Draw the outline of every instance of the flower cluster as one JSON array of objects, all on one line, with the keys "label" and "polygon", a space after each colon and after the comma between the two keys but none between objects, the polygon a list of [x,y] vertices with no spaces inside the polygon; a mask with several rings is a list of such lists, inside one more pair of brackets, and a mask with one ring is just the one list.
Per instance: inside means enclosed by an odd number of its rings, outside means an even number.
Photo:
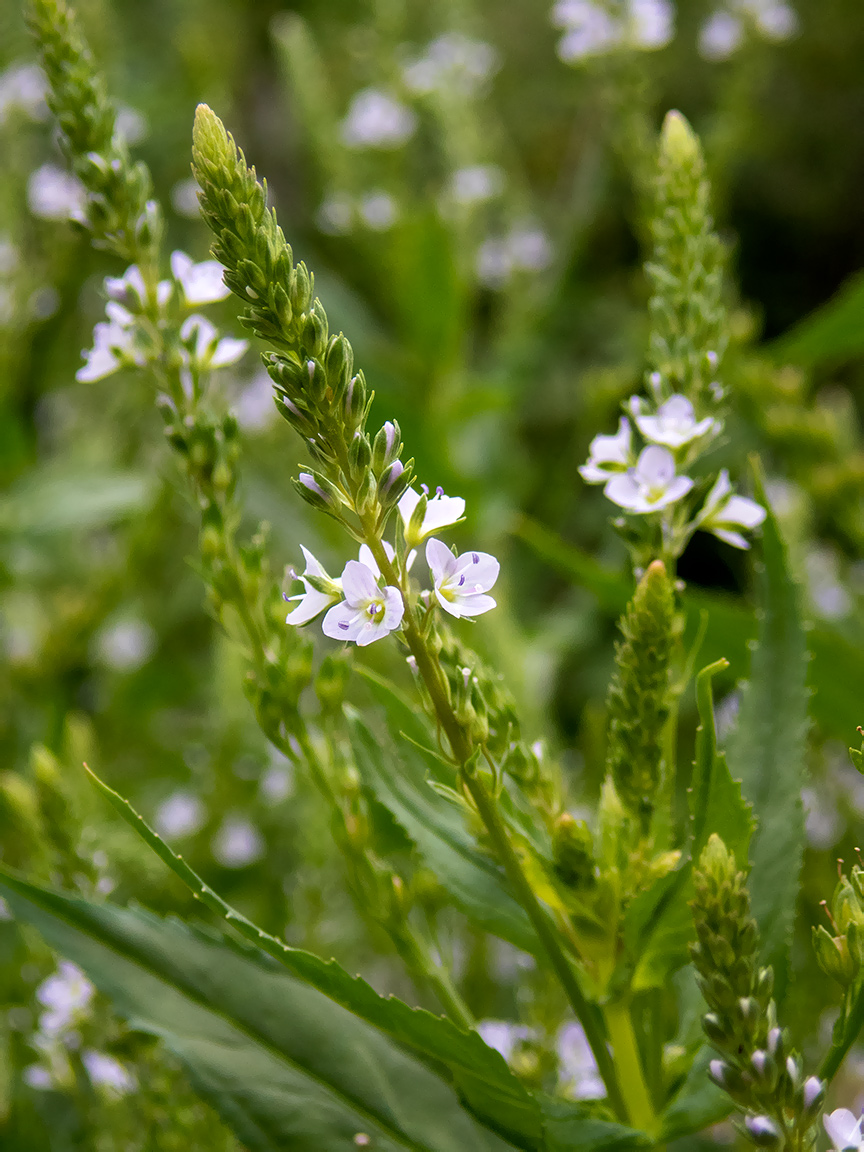
[{"label": "flower cluster", "polygon": [[699,34],[698,43],[699,53],[707,60],[718,62],[725,60],[732,56],[743,43],[749,26],[760,36],[771,41],[780,42],[793,36],[798,28],[798,17],[794,9],[783,0],[729,0],[726,4],[716,9],[703,24]]},{"label": "flower cluster", "polygon": [[557,50],[560,59],[566,63],[608,53],[618,48],[627,47],[639,50],[651,50],[662,48],[672,40],[674,33],[674,8],[669,0],[630,0],[622,6],[622,12],[614,17],[606,5],[595,0],[559,0],[552,9],[551,18],[553,25],[564,31]]},{"label": "flower cluster", "polygon": [[[695,482],[685,471],[722,431],[723,423],[715,414],[698,415],[691,400],[678,392],[663,400],[658,380],[651,380],[655,387],[655,404],[649,407],[643,398],[634,395],[625,405],[630,417],[622,415],[616,435],[598,435],[591,441],[589,459],[578,471],[587,484],[604,484],[604,494],[627,513],[639,516],[677,513],[685,498],[694,491]],[[751,530],[761,525],[766,513],[756,501],[734,494],[726,469],[720,473],[701,505],[691,517],[686,514],[677,526],[675,548],[678,553],[696,528],[710,532],[734,547],[747,549],[750,545],[739,529]],[[634,441],[634,429],[644,445],[637,451]]]},{"label": "flower cluster", "polygon": [[[357,559],[348,561],[340,578],[334,579],[304,546],[305,568],[303,573],[294,577],[303,583],[303,592],[287,599],[298,602],[286,618],[286,622],[298,626],[308,623],[327,611],[321,624],[325,636],[366,646],[400,628],[405,611],[403,588],[387,583],[368,545],[362,544]],[[461,520],[464,510],[464,499],[446,496],[440,488],[431,499],[424,485],[421,493],[409,487],[397,503],[402,533],[408,551],[403,568],[406,575],[414,563],[417,547],[426,540],[425,554],[432,580],[433,602],[455,618],[473,618],[494,608],[497,602],[487,594],[497,581],[499,562],[487,553],[472,551],[457,556],[434,536],[440,530]],[[387,542],[381,542],[389,564],[396,563],[396,550]]]},{"label": "flower cluster", "polygon": [[[96,381],[114,373],[122,367],[144,366],[156,351],[156,345],[148,339],[147,320],[162,328],[167,309],[174,308],[178,321],[189,309],[223,300],[230,294],[222,279],[222,265],[213,260],[196,263],[185,253],[176,250],[171,257],[171,279],[161,280],[151,290],[137,264],[130,266],[122,277],[108,277],[105,281],[107,320],[95,326],[93,347],[84,353],[86,364],[75,374],[79,382]],[[248,341],[220,336],[212,322],[198,312],[184,317],[179,329],[181,369],[184,379],[199,372],[234,364],[243,356],[248,347]]]}]

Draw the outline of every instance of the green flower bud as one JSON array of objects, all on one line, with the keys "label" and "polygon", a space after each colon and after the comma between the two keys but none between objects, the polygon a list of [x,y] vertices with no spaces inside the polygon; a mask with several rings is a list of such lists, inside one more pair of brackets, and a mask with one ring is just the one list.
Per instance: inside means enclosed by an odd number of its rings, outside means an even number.
[{"label": "green flower bud", "polygon": [[334,654],[328,654],[323,661],[314,682],[314,688],[325,715],[336,716],[340,712],[348,680],[351,674],[351,654],[347,650]]},{"label": "green flower bud", "polygon": [[555,872],[564,884],[576,890],[585,890],[597,887],[596,868],[593,847],[593,838],[585,821],[576,819],[565,811],[556,820],[553,832],[553,853]]},{"label": "green flower bud", "polygon": [[858,966],[851,956],[845,936],[832,937],[823,925],[813,928],[813,945],[817,961],[824,972],[844,986],[848,986],[854,980],[858,970]]},{"label": "green flower bud", "polygon": [[344,335],[340,334],[331,338],[326,354],[325,362],[329,384],[333,392],[334,400],[339,400],[344,394],[353,372],[353,350]]}]

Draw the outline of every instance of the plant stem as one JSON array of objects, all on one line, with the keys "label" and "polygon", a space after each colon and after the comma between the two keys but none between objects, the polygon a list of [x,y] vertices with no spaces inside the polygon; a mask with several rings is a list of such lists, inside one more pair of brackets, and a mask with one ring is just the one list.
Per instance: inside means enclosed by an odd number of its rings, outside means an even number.
[{"label": "plant stem", "polygon": [[472,1030],[475,1026],[475,1020],[460,994],[452,982],[445,968],[435,962],[429,951],[428,942],[404,919],[402,923],[396,930],[404,946],[406,963],[409,968],[421,973],[432,988],[447,1014],[455,1023],[466,1031]]},{"label": "plant stem", "polygon": [[857,1038],[864,1024],[864,983],[859,983],[850,996],[851,1004],[846,1014],[841,1039],[832,1045],[825,1057],[819,1071],[820,1078],[829,1083],[838,1070],[849,1049]]},{"label": "plant stem", "polygon": [[656,1127],[656,1114],[645,1081],[640,1057],[633,1029],[628,1003],[624,999],[608,1003],[603,1010],[610,1039],[612,1044],[614,1065],[620,1081],[627,1085],[627,1110],[630,1121],[635,1128],[653,1134]]}]

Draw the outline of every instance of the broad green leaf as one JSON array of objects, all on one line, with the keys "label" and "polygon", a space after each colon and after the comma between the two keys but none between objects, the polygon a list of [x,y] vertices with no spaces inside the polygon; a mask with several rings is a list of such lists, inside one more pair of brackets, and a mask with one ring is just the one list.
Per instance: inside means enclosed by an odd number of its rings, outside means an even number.
[{"label": "broad green leaf", "polygon": [[266,933],[221,899],[146,823],[125,800],[90,772],[96,787],[126,821],[199,899],[250,941],[279,962],[288,972],[399,1042],[414,1049],[421,1058],[432,1062],[436,1071],[446,1070],[461,1098],[480,1120],[506,1135],[520,1147],[535,1149],[542,1140],[541,1120],[537,1104],[497,1051],[488,1047],[476,1032],[464,1032],[447,1019],[411,1007],[395,997],[380,997],[361,977],[352,977],[339,965],[293,947]]},{"label": "broad green leaf", "polygon": [[864,355],[864,273],[859,272],[848,279],[831,300],[811,313],[767,348],[776,360],[804,365],[813,365],[825,362],[838,362]]},{"label": "broad green leaf", "polygon": [[509,891],[502,871],[477,849],[460,812],[429,785],[425,767],[415,746],[403,740],[398,751],[371,733],[355,713],[349,713],[349,732],[357,766],[364,784],[391,813],[413,842],[424,862],[471,920],[484,929],[509,941],[524,951],[537,952],[540,946],[526,915]]},{"label": "broad green leaf", "polygon": [[142,473],[95,471],[59,471],[55,469],[27,476],[0,501],[0,531],[39,535],[71,530],[87,530],[113,523],[140,512],[149,502],[154,491],[152,479]]},{"label": "broad green leaf", "polygon": [[759,577],[760,620],[758,642],[753,652],[749,682],[743,692],[736,728],[726,749],[733,774],[741,779],[743,795],[752,805],[758,824],[751,848],[752,867],[749,883],[753,912],[760,929],[764,962],[773,965],[780,996],[786,984],[788,961],[805,839],[804,819],[800,795],[805,780],[808,692],[806,685],[807,650],[797,590],[789,573],[784,546],[777,523],[757,475],[757,496],[769,510],[763,528],[763,564]]},{"label": "broad green leaf", "polygon": [[698,1050],[683,1083],[663,1113],[659,1142],[671,1141],[701,1130],[711,1124],[716,1123],[728,1116],[732,1108],[729,1096],[708,1078],[708,1065],[714,1054],[708,1045],[702,1045]]},{"label": "broad green leaf", "polygon": [[541,1098],[547,1131],[547,1152],[628,1152],[632,1149],[648,1147],[654,1143],[646,1134],[620,1124],[606,1121],[590,1115],[586,1109],[554,1098]]},{"label": "broad green leaf", "polygon": [[632,954],[638,956],[632,980],[634,991],[663,986],[673,972],[688,960],[687,948],[693,929],[689,903],[692,898],[691,862],[699,857],[712,832],[720,835],[742,865],[746,864],[752,826],[749,808],[742,798],[740,784],[732,779],[724,754],[717,749],[711,686],[712,677],[727,666],[725,661],[718,661],[702,670],[697,677],[696,693],[700,722],[696,735],[696,750],[690,794],[691,835],[690,860],[674,873],[662,878],[648,891],[640,894],[632,903],[625,919],[625,938]]},{"label": "broad green leaf", "polygon": [[509,1146],[463,1111],[452,1088],[414,1057],[394,1045],[387,1037],[303,982],[292,978],[261,952],[244,949],[174,921],[165,921],[143,910],[100,905],[34,886],[4,871],[0,886],[17,918],[33,924],[60,953],[79,965],[135,1028],[159,1036],[184,1065],[198,1091],[211,1102],[251,1152],[356,1152],[355,1134],[368,1133],[372,1147],[390,1152],[405,1148],[419,1152],[503,1152]]}]

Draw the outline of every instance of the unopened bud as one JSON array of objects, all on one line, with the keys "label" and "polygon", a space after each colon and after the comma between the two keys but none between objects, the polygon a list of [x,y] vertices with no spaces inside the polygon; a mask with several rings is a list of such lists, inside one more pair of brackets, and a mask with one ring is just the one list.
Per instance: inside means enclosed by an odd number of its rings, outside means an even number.
[{"label": "unopened bud", "polygon": [[295,487],[301,496],[314,507],[332,513],[341,505],[342,499],[335,487],[321,475],[302,471],[294,482]]},{"label": "unopened bud", "polygon": [[395,461],[401,447],[401,438],[398,424],[387,421],[376,435],[373,448],[372,459],[374,471],[379,475],[390,465]]},{"label": "unopened bud", "polygon": [[804,1082],[801,1092],[801,1098],[804,1110],[809,1115],[815,1115],[819,1110],[824,1102],[826,1086],[822,1080],[815,1076],[810,1076]]},{"label": "unopened bud", "polygon": [[768,1116],[747,1116],[744,1122],[750,1137],[759,1147],[774,1147],[780,1143],[780,1134],[774,1122]]}]

